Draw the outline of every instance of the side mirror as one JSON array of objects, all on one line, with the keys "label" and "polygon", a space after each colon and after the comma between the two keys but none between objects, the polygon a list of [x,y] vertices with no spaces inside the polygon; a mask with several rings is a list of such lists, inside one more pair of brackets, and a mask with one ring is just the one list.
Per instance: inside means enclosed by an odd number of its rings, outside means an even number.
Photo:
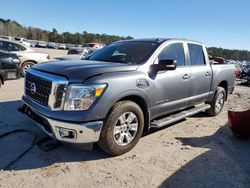
[{"label": "side mirror", "polygon": [[152,65],[155,72],[156,70],[156,72],[160,71],[175,70],[177,66],[177,61],[175,60],[160,60],[158,64],[156,64]]}]

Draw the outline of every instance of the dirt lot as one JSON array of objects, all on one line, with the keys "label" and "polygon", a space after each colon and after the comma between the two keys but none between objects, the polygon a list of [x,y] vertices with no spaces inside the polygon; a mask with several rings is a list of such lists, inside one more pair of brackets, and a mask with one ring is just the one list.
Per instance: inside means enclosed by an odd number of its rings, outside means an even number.
[{"label": "dirt lot", "polygon": [[[0,171],[0,187],[95,187],[174,187],[249,187],[250,183],[250,140],[240,140],[234,137],[227,126],[227,110],[230,108],[250,108],[250,87],[242,86],[237,86],[235,90],[234,94],[230,95],[223,112],[218,116],[213,118],[209,117],[204,113],[199,114],[160,130],[151,132],[143,137],[135,148],[130,152],[124,155],[117,157],[110,157],[104,153],[95,145],[93,151],[81,151],[65,146],[61,146],[48,152],[43,152],[36,145],[19,160],[15,163],[7,170]],[[34,123],[16,110],[21,104],[20,100],[23,93],[23,79],[20,80],[7,82],[0,90],[0,134],[15,129],[25,128],[36,131],[40,138],[44,136]],[[0,168],[2,168],[17,157],[21,152],[31,145],[32,135],[25,133],[17,133],[0,140]]]}]

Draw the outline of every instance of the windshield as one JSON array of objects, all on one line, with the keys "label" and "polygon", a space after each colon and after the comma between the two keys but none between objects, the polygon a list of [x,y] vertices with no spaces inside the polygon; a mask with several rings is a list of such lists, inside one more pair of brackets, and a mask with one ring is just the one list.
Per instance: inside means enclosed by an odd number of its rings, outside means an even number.
[{"label": "windshield", "polygon": [[107,46],[99,50],[89,57],[88,56],[88,60],[105,61],[110,62],[114,62],[130,64],[130,63],[135,64],[139,64],[147,60],[154,51],[159,45],[158,43],[154,42],[146,42],[130,41],[128,42],[124,42],[114,43]]}]

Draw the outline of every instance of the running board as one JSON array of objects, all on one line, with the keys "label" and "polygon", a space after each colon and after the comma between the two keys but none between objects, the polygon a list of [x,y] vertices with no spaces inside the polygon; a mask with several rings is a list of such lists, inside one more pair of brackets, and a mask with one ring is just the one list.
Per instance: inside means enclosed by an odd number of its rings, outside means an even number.
[{"label": "running board", "polygon": [[179,113],[165,117],[161,119],[151,122],[151,128],[160,128],[162,127],[170,124],[183,119],[187,117],[191,116],[205,110],[209,109],[211,106],[208,104],[204,104],[204,105],[192,108],[192,109],[182,111]]}]

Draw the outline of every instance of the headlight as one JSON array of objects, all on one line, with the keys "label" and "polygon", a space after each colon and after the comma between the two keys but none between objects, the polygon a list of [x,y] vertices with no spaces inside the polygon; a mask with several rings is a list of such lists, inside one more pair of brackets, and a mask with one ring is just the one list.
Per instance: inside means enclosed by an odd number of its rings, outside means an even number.
[{"label": "headlight", "polygon": [[101,95],[106,87],[106,84],[102,84],[100,85],[87,86],[79,85],[72,85],[68,87],[65,98],[64,110],[69,111],[76,111],[87,110],[93,103],[96,99],[97,97],[101,96]]},{"label": "headlight", "polygon": [[8,58],[8,61],[15,64],[20,64],[21,63],[19,59],[17,58]]}]

